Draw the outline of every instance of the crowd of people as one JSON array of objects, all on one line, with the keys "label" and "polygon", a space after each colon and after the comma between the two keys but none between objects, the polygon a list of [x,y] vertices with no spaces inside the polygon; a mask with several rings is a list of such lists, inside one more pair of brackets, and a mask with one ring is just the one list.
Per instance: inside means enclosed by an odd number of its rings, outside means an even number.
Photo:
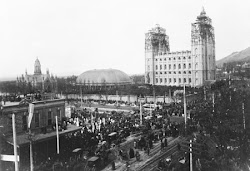
[{"label": "crowd of people", "polygon": [[[152,113],[152,117],[148,119],[143,118],[143,125],[140,124],[139,110],[132,115],[115,111],[108,113],[100,113],[97,108],[94,112],[86,109],[80,110],[76,110],[72,113],[71,118],[63,120],[60,127],[66,130],[69,123],[81,127],[80,131],[69,133],[64,136],[60,137],[60,155],[52,155],[42,162],[37,162],[36,170],[50,170],[56,162],[66,170],[72,170],[78,167],[85,167],[87,163],[87,159],[91,156],[98,156],[100,167],[104,167],[116,159],[118,154],[124,161],[128,158],[119,145],[126,142],[126,138],[132,134],[140,133],[141,137],[135,140],[135,149],[144,150],[148,155],[153,147],[153,142],[159,141],[162,149],[168,146],[167,137],[171,136],[174,137],[182,135],[195,137],[196,143],[203,143],[206,141],[199,137],[208,137],[212,143],[210,143],[209,149],[205,156],[195,156],[193,161],[199,161],[201,167],[220,170],[233,168],[239,168],[246,154],[242,152],[243,147],[247,147],[243,143],[232,146],[232,140],[238,142],[238,138],[242,142],[248,139],[241,134],[244,130],[237,128],[242,125],[243,121],[239,121],[234,114],[238,112],[242,112],[241,105],[242,101],[236,98],[243,94],[234,89],[228,87],[228,85],[213,88],[208,90],[206,94],[202,94],[193,100],[187,103],[187,109],[190,119],[187,121],[186,130],[183,123],[171,122],[169,117],[176,116],[183,116],[184,111],[184,107],[183,103],[173,103],[169,105],[162,103],[158,103],[163,108],[158,108]],[[131,156],[139,158],[138,153],[134,154],[131,150]],[[79,101],[73,101],[77,108],[80,104]],[[164,164],[161,160],[160,164],[162,168]],[[110,101],[107,103],[116,103],[116,101]],[[131,104],[124,102],[125,106]],[[118,149],[118,153],[112,149]],[[89,103],[95,102],[91,99]],[[214,145],[216,150],[212,151]],[[237,155],[232,154],[236,151]],[[76,148],[78,151],[73,152]],[[96,102],[102,104],[102,102]],[[196,136],[198,134],[201,136]],[[240,148],[235,148],[237,146]]]},{"label": "crowd of people", "polygon": [[[94,112],[84,109],[81,111],[79,110],[75,110],[70,119],[69,118],[65,124],[65,120],[62,121],[61,126],[62,128],[69,124],[74,124],[82,128],[81,130],[76,132],[67,134],[60,138],[60,155],[49,156],[49,158],[38,166],[36,170],[47,170],[44,168],[51,168],[55,162],[60,162],[63,167],[70,170],[76,167],[82,167],[84,162],[86,166],[87,158],[90,156],[96,156],[99,158],[102,168],[114,160],[118,155],[111,150],[114,145],[119,148],[119,144],[125,142],[127,137],[132,134],[140,133],[141,137],[135,140],[135,148],[139,149],[143,149],[148,153],[153,147],[153,142],[160,141],[164,144],[162,148],[167,147],[167,141],[166,137],[171,136],[178,136],[180,133],[180,123],[172,123],[166,118],[158,118],[155,116],[156,112],[153,112],[153,117],[150,119],[143,119],[143,125],[140,125],[140,118],[138,114],[131,115],[114,111],[108,114],[104,113],[100,114],[97,108]],[[126,160],[126,154],[120,154],[122,158]],[[76,153],[72,152],[76,148],[81,149]],[[81,156],[85,155],[85,158]]]}]

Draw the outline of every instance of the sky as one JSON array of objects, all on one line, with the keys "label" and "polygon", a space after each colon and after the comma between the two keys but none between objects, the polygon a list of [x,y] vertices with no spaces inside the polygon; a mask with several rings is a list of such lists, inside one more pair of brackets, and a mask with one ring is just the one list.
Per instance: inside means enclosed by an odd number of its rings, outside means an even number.
[{"label": "sky", "polygon": [[166,29],[166,33],[169,37],[170,43],[170,51],[187,50],[191,50],[191,23],[194,22],[204,6],[206,13],[212,20],[215,32],[216,52],[216,60],[220,59],[236,51],[240,51],[250,46],[250,0],[208,0],[21,0],[1,0],[0,6],[0,80],[12,77],[15,78],[24,74],[26,69],[29,75],[34,73],[34,63],[37,57],[42,65],[42,72],[45,73],[47,69],[54,75],[60,76],[79,75],[85,71],[93,69],[106,69],[111,68],[121,70],[130,75],[135,74],[143,74],[145,69],[144,50],[144,45],[145,33],[157,24]]}]

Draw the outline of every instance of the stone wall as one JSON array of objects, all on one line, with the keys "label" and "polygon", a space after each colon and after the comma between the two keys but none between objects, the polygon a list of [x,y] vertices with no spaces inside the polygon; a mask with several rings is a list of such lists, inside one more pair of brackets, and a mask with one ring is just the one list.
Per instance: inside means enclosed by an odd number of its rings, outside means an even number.
[{"label": "stone wall", "polygon": [[[117,101],[115,100],[122,101],[132,103],[140,101],[139,100],[139,98],[135,95],[105,95],[93,94],[89,94],[87,95],[83,95],[82,97],[83,101],[88,100],[86,99],[103,100],[112,100]],[[147,96],[143,98],[142,102],[153,102],[154,100],[153,96]],[[70,99],[80,99],[81,97],[80,95],[74,94],[69,94],[68,97]],[[156,102],[164,102],[164,96],[156,96]],[[170,103],[173,102],[173,99],[168,96],[165,96],[165,101],[166,103]],[[64,95],[59,95],[60,97],[65,98],[67,97]]]}]

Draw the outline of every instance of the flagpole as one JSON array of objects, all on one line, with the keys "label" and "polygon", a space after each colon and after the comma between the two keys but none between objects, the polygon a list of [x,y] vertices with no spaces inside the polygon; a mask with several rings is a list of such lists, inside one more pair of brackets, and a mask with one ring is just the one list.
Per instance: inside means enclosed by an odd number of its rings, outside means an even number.
[{"label": "flagpole", "polygon": [[29,106],[29,111],[28,122],[28,126],[29,132],[28,137],[30,145],[30,170],[32,171],[34,170],[33,161],[33,156],[32,143],[32,139],[31,128],[31,124],[34,111],[34,104],[30,103]]},{"label": "flagpole", "polygon": [[15,119],[15,115],[13,112],[12,117],[12,122],[13,132],[13,136],[14,150],[15,162],[14,160],[15,164],[15,171],[18,171],[19,170],[18,166],[18,162],[17,147],[16,132]]},{"label": "flagpole", "polygon": [[33,163],[33,156],[32,143],[32,139],[31,135],[32,137],[31,133],[31,129],[29,129],[29,134],[30,148],[30,170],[33,171],[34,168]]},{"label": "flagpole", "polygon": [[57,142],[57,154],[59,154],[59,138],[58,125],[58,117],[56,116],[55,115],[56,119],[56,128]]}]

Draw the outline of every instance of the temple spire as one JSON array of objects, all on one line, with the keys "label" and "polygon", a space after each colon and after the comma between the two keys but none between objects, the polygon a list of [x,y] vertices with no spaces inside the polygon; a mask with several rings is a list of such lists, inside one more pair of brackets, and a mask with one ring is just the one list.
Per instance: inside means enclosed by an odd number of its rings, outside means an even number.
[{"label": "temple spire", "polygon": [[201,15],[206,15],[206,13],[204,7],[205,6],[202,6],[202,10],[200,14]]}]

